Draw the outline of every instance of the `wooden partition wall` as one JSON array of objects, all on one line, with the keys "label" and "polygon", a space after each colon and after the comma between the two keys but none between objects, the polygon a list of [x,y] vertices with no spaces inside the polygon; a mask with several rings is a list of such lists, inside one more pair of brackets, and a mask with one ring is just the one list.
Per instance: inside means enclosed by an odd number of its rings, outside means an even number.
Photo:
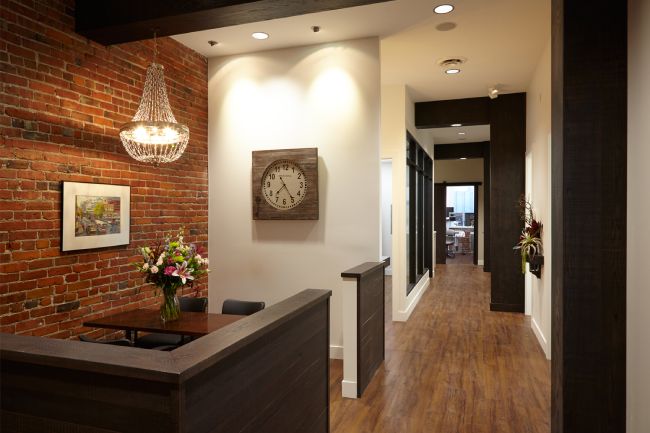
[{"label": "wooden partition wall", "polygon": [[344,294],[344,303],[355,306],[351,309],[344,308],[344,382],[342,387],[343,397],[360,398],[385,358],[385,283],[384,270],[390,263],[391,259],[387,258],[381,262],[367,262],[340,273],[342,277],[356,280],[356,292]]},{"label": "wooden partition wall", "polygon": [[329,301],[331,291],[306,290],[277,304],[170,352],[5,334],[0,337],[1,403],[1,431],[7,433],[73,432],[78,433],[204,433],[236,432],[275,433],[329,432]]}]

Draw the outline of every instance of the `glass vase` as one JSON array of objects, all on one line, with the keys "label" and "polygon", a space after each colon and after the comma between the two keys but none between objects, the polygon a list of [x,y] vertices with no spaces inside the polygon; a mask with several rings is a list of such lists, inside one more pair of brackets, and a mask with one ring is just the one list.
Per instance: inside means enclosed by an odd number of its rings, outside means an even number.
[{"label": "glass vase", "polygon": [[167,322],[179,319],[180,315],[180,306],[178,298],[176,294],[169,294],[163,293],[163,302],[160,308],[160,317],[163,322]]}]

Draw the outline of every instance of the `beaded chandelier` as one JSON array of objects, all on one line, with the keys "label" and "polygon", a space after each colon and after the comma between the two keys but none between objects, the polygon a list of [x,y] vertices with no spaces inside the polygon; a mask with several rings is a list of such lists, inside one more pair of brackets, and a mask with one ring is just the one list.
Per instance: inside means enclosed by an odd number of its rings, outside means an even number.
[{"label": "beaded chandelier", "polygon": [[168,100],[164,78],[164,67],[156,62],[157,46],[154,35],[154,60],[147,69],[144,89],[139,107],[131,122],[124,124],[120,129],[120,137],[124,147],[132,158],[138,161],[155,164],[174,162],[183,154],[189,139],[189,128],[185,125],[178,123],[173,114]]}]

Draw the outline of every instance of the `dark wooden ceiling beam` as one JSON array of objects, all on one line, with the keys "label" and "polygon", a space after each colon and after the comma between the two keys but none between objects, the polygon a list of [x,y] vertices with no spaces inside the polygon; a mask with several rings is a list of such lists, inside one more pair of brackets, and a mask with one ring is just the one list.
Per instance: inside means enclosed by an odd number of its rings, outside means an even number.
[{"label": "dark wooden ceiling beam", "polygon": [[154,28],[159,36],[167,36],[293,16],[384,2],[389,0],[206,0],[179,1],[175,0],[112,0],[108,1],[86,0],[77,0],[75,10],[76,32],[104,45],[117,44],[152,38]]},{"label": "dark wooden ceiling beam", "polygon": [[448,127],[454,124],[459,123],[465,126],[490,124],[490,99],[487,97],[478,97],[476,98],[470,98],[450,100],[419,102],[415,104],[415,124],[416,128],[439,128]]},{"label": "dark wooden ceiling beam", "polygon": [[484,158],[489,152],[489,141],[483,142],[472,142],[462,143],[440,144],[436,144],[434,147],[434,160],[441,160],[465,158]]}]

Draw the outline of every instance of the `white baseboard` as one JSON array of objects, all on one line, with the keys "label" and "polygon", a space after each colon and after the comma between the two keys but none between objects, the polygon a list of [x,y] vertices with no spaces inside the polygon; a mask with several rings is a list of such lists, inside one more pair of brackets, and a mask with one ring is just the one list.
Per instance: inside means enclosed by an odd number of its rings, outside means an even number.
[{"label": "white baseboard", "polygon": [[531,318],[531,327],[543,350],[547,359],[551,360],[551,355],[549,346],[547,341],[541,329],[537,323],[534,318]]},{"label": "white baseboard", "polygon": [[343,346],[335,345],[330,345],[330,351],[329,353],[330,359],[343,359]]},{"label": "white baseboard", "polygon": [[350,398],[355,399],[357,398],[357,382],[355,382],[343,380],[342,383],[342,396],[346,398]]},{"label": "white baseboard", "polygon": [[477,265],[480,266],[484,266],[484,259],[478,259],[477,261]]},{"label": "white baseboard", "polygon": [[393,317],[393,321],[400,321],[404,322],[407,321],[425,291],[429,286],[430,282],[430,278],[425,274],[413,289],[411,293],[407,298],[407,306],[404,310],[398,311]]}]

